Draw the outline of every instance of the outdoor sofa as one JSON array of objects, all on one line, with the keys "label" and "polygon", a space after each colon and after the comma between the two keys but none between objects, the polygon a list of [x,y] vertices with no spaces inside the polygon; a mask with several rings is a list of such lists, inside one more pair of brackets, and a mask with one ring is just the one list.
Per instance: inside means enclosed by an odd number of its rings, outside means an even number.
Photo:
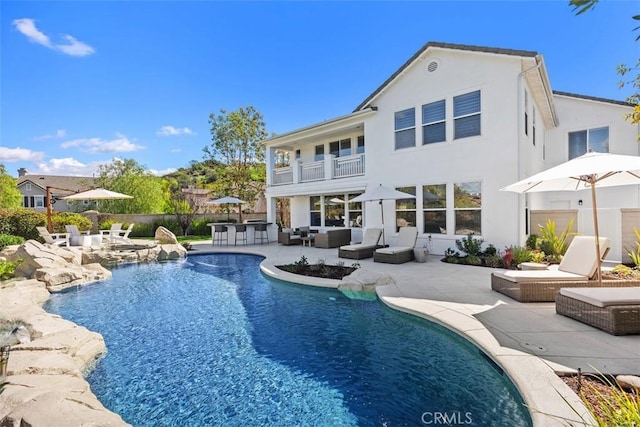
[{"label": "outdoor sofa", "polygon": [[310,229],[307,225],[306,227],[301,227],[295,230],[291,228],[284,228],[278,232],[278,243],[284,245],[298,245],[302,243],[301,237],[305,236],[309,233]]},{"label": "outdoor sofa", "polygon": [[351,240],[351,229],[347,228],[342,229],[329,229],[323,232],[316,234],[315,233],[314,242],[315,247],[320,248],[336,248],[345,245],[349,244]]},{"label": "outdoor sofa", "polygon": [[[595,247],[595,236],[575,236],[561,262],[558,266],[551,266],[545,270],[507,270],[491,273],[491,286],[493,290],[508,296],[520,302],[554,302],[557,293],[561,288],[580,287],[598,287],[599,283],[596,276],[598,268],[598,262]],[[640,286],[640,281],[631,279],[602,279],[602,287],[621,287]],[[601,256],[605,257],[610,247],[610,239],[601,236],[599,240]]]},{"label": "outdoor sofa", "polygon": [[379,228],[367,228],[364,232],[362,243],[349,245],[340,246],[338,256],[341,258],[356,259],[358,260],[372,257],[375,250],[382,247],[382,246],[378,244],[383,230]]},{"label": "outdoor sofa", "polygon": [[375,262],[399,264],[414,260],[414,251],[413,251],[417,238],[418,231],[416,227],[400,227],[397,240],[394,246],[376,249],[373,254]]},{"label": "outdoor sofa", "polygon": [[610,334],[619,335],[640,334],[640,287],[614,288],[561,288],[556,297],[556,312],[560,314],[605,331]]}]

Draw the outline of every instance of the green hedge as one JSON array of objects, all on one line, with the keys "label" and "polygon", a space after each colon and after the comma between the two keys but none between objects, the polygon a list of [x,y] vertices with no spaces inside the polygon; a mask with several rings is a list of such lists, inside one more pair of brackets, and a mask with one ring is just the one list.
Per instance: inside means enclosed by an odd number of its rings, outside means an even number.
[{"label": "green hedge", "polygon": [[46,224],[46,214],[27,209],[19,208],[20,209],[4,210],[0,210],[0,233],[5,234],[22,237],[26,240],[31,239],[37,239],[39,235],[36,229],[37,226],[42,226]]}]

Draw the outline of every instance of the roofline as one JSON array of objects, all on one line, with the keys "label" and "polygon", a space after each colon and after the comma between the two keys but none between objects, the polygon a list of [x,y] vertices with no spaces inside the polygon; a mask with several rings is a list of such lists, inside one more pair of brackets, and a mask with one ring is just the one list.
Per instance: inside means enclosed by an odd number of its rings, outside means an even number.
[{"label": "roofline", "polygon": [[433,42],[428,42],[387,79],[370,95],[359,105],[353,110],[355,112],[367,107],[369,102],[371,101],[401,74],[429,48],[435,48],[457,50],[496,54],[501,55],[506,55],[524,57],[536,57],[538,54],[534,51],[519,50],[499,48],[451,43]]},{"label": "roofline", "polygon": [[325,126],[330,126],[340,122],[355,118],[360,116],[364,116],[369,114],[369,113],[377,111],[377,107],[370,107],[360,111],[355,111],[346,115],[341,116],[318,123],[307,126],[306,127],[280,134],[264,140],[262,142],[266,144],[276,141],[280,139],[284,139],[292,135],[313,130]]},{"label": "roofline", "polygon": [[610,99],[586,95],[577,94],[566,92],[553,90],[553,95],[576,98],[581,99],[613,104],[628,107],[634,107],[634,104],[624,101]]},{"label": "roofline", "polygon": [[543,85],[546,95],[547,102],[551,115],[554,125],[557,126],[559,125],[559,121],[556,110],[555,105],[553,101],[553,92],[546,68],[546,64],[542,55],[535,55],[536,62],[541,64],[540,68],[538,69],[538,73],[542,81]]}]

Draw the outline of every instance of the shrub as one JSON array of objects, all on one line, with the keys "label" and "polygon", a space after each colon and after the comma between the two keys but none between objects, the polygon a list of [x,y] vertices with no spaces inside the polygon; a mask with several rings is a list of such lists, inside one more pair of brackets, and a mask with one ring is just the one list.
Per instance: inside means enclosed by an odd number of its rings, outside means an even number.
[{"label": "shrub", "polygon": [[93,227],[93,223],[89,219],[82,215],[78,213],[70,212],[59,212],[52,215],[53,233],[62,233],[66,232],[65,225],[76,225],[80,231],[85,231],[89,230]]},{"label": "shrub", "polygon": [[525,247],[519,246],[512,246],[511,248],[513,256],[513,263],[518,265],[524,262],[530,262],[532,257],[531,256],[532,252]]},{"label": "shrub", "polygon": [[18,265],[18,263],[16,263],[8,261],[0,261],[0,280],[7,280],[14,277],[14,274],[16,269]]},{"label": "shrub", "polygon": [[505,268],[512,268],[513,266],[514,260],[513,251],[511,247],[505,249],[505,252],[503,256],[503,264]]},{"label": "shrub", "polygon": [[24,243],[25,239],[23,238],[24,237],[5,234],[0,234],[0,250],[1,250],[5,247],[11,245],[18,245]]},{"label": "shrub", "polygon": [[487,248],[485,249],[484,254],[488,257],[497,255],[497,249],[493,244],[489,244]]},{"label": "shrub", "polygon": [[0,211],[0,233],[23,237],[25,240],[32,239],[37,239],[39,235],[36,229],[37,226],[41,226],[46,224],[46,215],[42,213],[27,209],[21,208],[20,209],[6,210]]},{"label": "shrub", "polygon": [[567,240],[569,236],[577,234],[571,231],[573,224],[573,219],[569,221],[566,229],[559,235],[556,235],[555,222],[549,219],[544,226],[539,225],[542,238],[540,243],[540,247],[547,255],[557,257],[565,254],[568,247]]},{"label": "shrub", "polygon": [[180,225],[178,221],[174,219],[164,219],[162,220],[154,221],[152,227],[152,231],[149,236],[154,236],[155,231],[159,226],[163,226],[169,230],[177,236],[183,234]]},{"label": "shrub", "polygon": [[525,245],[528,249],[532,250],[539,249],[539,242],[537,241],[541,240],[537,234],[530,234],[527,239]]},{"label": "shrub", "polygon": [[119,222],[111,218],[107,218],[99,222],[98,228],[101,230],[106,230],[110,229],[112,225]]},{"label": "shrub", "polygon": [[634,232],[637,238],[635,251],[633,249],[628,253],[631,258],[632,261],[636,268],[640,268],[640,231],[638,228],[634,227]]},{"label": "shrub", "polygon": [[136,223],[133,228],[129,236],[130,237],[155,237],[155,231],[157,227],[155,224]]},{"label": "shrub", "polygon": [[484,241],[483,239],[478,239],[474,238],[472,233],[463,238],[455,241],[457,249],[463,252],[470,256],[477,256],[481,254],[481,248]]},{"label": "shrub", "polygon": [[536,249],[537,250],[532,250],[530,253],[530,261],[532,262],[539,263],[543,263],[545,259],[546,255],[544,252]]},{"label": "shrub", "polygon": [[206,224],[211,223],[216,221],[211,218],[200,218],[198,219],[194,219],[191,224],[190,229],[191,227],[191,234],[198,236],[207,236],[211,235],[211,227]]},{"label": "shrub", "polygon": [[503,267],[504,265],[504,261],[502,256],[496,253],[497,254],[490,255],[485,258],[485,262],[487,266],[487,267],[498,268]]}]

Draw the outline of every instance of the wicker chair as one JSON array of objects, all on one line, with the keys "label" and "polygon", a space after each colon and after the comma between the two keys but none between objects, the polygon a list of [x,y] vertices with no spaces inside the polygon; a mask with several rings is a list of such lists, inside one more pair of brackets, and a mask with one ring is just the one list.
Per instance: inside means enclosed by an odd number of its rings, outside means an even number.
[{"label": "wicker chair", "polygon": [[399,231],[398,238],[395,245],[390,247],[377,249],[374,252],[374,262],[398,264],[404,263],[414,259],[414,248],[418,232],[417,227],[401,227]]},{"label": "wicker chair", "polygon": [[328,230],[325,232],[316,234],[314,240],[315,247],[320,248],[334,248],[346,245],[350,243],[351,239],[351,229],[337,229],[333,230]]},{"label": "wicker chair", "polygon": [[278,232],[278,243],[284,245],[297,245],[301,244],[301,236],[299,233],[295,233],[292,229],[288,228]]},{"label": "wicker chair", "polygon": [[369,228],[365,230],[362,243],[344,246],[340,246],[338,255],[340,258],[357,259],[363,259],[372,257],[375,250],[382,247],[378,244],[383,230],[379,228]]}]

